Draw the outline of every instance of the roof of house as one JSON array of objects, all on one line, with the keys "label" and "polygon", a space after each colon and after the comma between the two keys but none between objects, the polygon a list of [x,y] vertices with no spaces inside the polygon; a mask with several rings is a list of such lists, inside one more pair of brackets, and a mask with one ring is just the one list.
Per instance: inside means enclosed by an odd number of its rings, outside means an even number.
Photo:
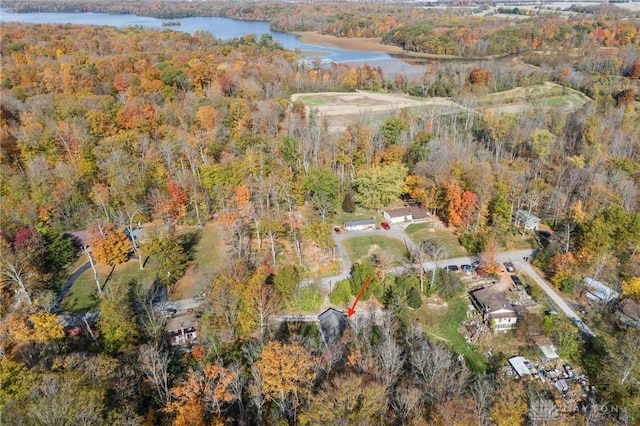
[{"label": "roof of house", "polygon": [[633,320],[640,321],[640,304],[628,298],[621,301],[618,308],[622,313]]},{"label": "roof of house", "polygon": [[516,213],[516,215],[521,217],[527,221],[532,220],[540,220],[538,217],[532,214],[525,210],[517,210]]},{"label": "roof of house", "polygon": [[348,325],[346,313],[333,308],[329,308],[317,316],[321,332],[326,343],[328,344],[342,336],[342,334]]},{"label": "roof of house", "polygon": [[172,317],[167,320],[166,328],[165,329],[167,333],[174,333],[179,332],[183,329],[185,330],[195,328],[197,324],[197,319],[195,314],[187,314],[185,315],[180,315]]},{"label": "roof of house", "polygon": [[344,224],[345,227],[350,227],[368,225],[375,225],[375,219],[371,218],[367,219],[364,219],[348,221],[345,221]]},{"label": "roof of house", "polygon": [[80,244],[82,249],[89,246],[89,241],[91,237],[91,236],[88,231],[89,230],[77,230],[73,231],[69,231],[64,234],[69,236],[75,240]]},{"label": "roof of house", "polygon": [[600,282],[588,277],[585,277],[584,280],[587,290],[587,297],[593,300],[608,301],[617,298],[619,294],[614,290],[603,283]]},{"label": "roof of house", "polygon": [[483,288],[470,292],[471,297],[475,299],[488,313],[507,310],[512,311],[515,315],[515,311],[512,305],[502,293],[488,288]]},{"label": "roof of house", "polygon": [[414,219],[423,219],[428,218],[429,214],[427,210],[420,207],[414,206],[405,207],[401,208],[386,210],[384,211],[389,217],[393,218],[410,216]]},{"label": "roof of house", "polygon": [[531,371],[529,369],[525,364],[526,359],[524,357],[520,356],[516,356],[511,358],[508,360],[509,363],[519,376],[531,375]]},{"label": "roof of house", "polygon": [[518,315],[518,316],[522,316],[525,314],[529,313],[529,312],[526,306],[520,305],[512,305],[512,306],[514,310]]}]

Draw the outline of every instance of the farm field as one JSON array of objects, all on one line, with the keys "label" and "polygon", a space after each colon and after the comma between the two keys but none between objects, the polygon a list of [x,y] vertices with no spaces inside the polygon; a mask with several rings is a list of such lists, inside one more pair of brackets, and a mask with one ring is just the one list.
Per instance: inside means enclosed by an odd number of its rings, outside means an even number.
[{"label": "farm field", "polygon": [[329,132],[341,132],[355,119],[366,122],[372,122],[391,113],[404,108],[420,108],[438,115],[462,111],[463,107],[446,98],[420,98],[402,94],[396,94],[359,91],[354,92],[330,92],[299,94],[293,94],[290,101],[294,102],[299,100],[305,104],[308,114],[313,108],[320,117],[327,120]]},{"label": "farm field", "polygon": [[[363,124],[371,124],[396,111],[407,108],[419,110],[428,115],[442,115],[469,111],[467,107],[457,103],[450,99],[437,97],[423,98],[400,94],[358,91],[354,92],[330,92],[295,94],[290,97],[292,102],[300,101],[304,104],[308,114],[313,110],[327,123],[329,132],[341,132],[352,122],[357,120]],[[479,98],[472,110],[479,113],[489,110],[514,113],[537,108],[547,109],[560,108],[564,110],[576,110],[592,100],[580,92],[549,82],[527,87],[520,87],[507,91],[489,94]]]}]

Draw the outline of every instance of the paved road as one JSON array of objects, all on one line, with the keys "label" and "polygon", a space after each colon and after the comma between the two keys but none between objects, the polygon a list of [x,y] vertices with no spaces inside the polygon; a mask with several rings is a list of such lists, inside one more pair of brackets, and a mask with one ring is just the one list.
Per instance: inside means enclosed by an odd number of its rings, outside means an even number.
[{"label": "paved road", "polygon": [[514,263],[514,266],[520,270],[528,274],[540,287],[560,310],[570,319],[571,319],[578,328],[585,333],[593,337],[595,334],[580,318],[572,308],[564,301],[560,295],[558,295],[552,287],[548,285],[544,279],[538,275],[536,271],[527,262],[519,261]]}]

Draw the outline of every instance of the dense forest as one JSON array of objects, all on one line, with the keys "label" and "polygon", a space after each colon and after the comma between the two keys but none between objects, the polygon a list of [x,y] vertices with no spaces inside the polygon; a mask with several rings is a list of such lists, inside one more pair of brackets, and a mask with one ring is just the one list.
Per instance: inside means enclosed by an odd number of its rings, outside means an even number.
[{"label": "dense forest", "polygon": [[[429,296],[452,302],[465,291],[456,276],[434,271],[431,286],[422,287],[423,274],[393,275],[379,257],[355,264],[351,279],[336,284],[331,301],[351,300],[367,276],[373,278],[364,297],[378,300],[384,308],[377,320],[358,315],[343,335],[329,346],[307,322],[272,322],[277,314],[314,310],[323,294],[309,280],[311,263],[334,256],[333,229],[339,214],[376,210],[405,201],[423,206],[445,223],[469,254],[483,254],[506,246],[519,232],[511,215],[516,209],[537,213],[550,232],[530,235],[538,252],[533,262],[565,297],[580,297],[585,275],[614,283],[626,299],[640,301],[640,139],[638,21],[607,14],[569,20],[553,16],[529,19],[514,27],[494,17],[473,18],[446,11],[412,13],[407,6],[379,4],[244,4],[155,2],[65,3],[11,2],[17,10],[69,10],[137,13],[171,19],[206,14],[269,20],[277,30],[316,30],[347,37],[377,36],[412,50],[463,56],[518,54],[494,60],[429,61],[422,76],[389,75],[376,66],[306,66],[267,36],[222,41],[205,32],[190,35],[170,30],[6,23],[1,26],[0,127],[0,423],[39,425],[371,424],[504,425],[537,424],[536,410],[555,398],[541,382],[514,379],[499,373],[509,354],[498,351],[476,364],[422,329],[414,313]],[[588,317],[598,336],[582,336],[570,321],[558,316],[530,315],[513,334],[527,344],[541,334],[553,340],[563,357],[584,370],[597,390],[576,410],[542,420],[566,425],[634,425],[640,418],[640,338],[638,330],[617,322],[611,305]],[[163,337],[166,319],[152,308],[157,287],[173,288],[195,262],[198,232],[210,223],[220,229],[223,260],[206,278],[197,344],[185,350],[173,350]],[[358,90],[445,97],[465,107],[463,112],[438,114],[407,108],[373,120],[355,119],[341,132],[329,132],[327,121],[289,96],[295,93],[350,92]],[[71,334],[62,323],[57,295],[81,258],[111,268],[131,261],[153,276],[151,288],[134,276],[109,280],[96,274],[98,320]],[[582,92],[590,100],[575,110],[535,106],[518,112],[497,112],[487,107],[497,92],[545,86]],[[91,252],[68,232],[89,229]],[[151,230],[143,241],[131,237],[140,222]]]}]

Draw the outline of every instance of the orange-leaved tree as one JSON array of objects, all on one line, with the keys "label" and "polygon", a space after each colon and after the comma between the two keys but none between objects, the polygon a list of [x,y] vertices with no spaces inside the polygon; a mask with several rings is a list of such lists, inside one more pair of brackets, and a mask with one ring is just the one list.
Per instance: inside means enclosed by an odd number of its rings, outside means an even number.
[{"label": "orange-leaved tree", "polygon": [[273,341],[265,346],[261,359],[255,363],[262,379],[262,391],[267,400],[275,401],[283,411],[289,411],[294,417],[305,396],[311,388],[314,377],[314,369],[315,363],[311,354],[302,346],[298,343],[284,343]]},{"label": "orange-leaved tree", "polygon": [[164,410],[168,412],[177,414],[172,425],[177,426],[193,426],[218,423],[206,421],[206,414],[212,415],[216,419],[222,412],[224,405],[234,401],[237,397],[230,391],[230,386],[237,377],[236,373],[229,370],[220,365],[207,364],[201,369],[190,370],[182,384],[176,386],[171,389],[174,400],[168,403]]},{"label": "orange-leaved tree", "polygon": [[89,231],[93,235],[89,242],[91,254],[97,263],[110,266],[112,267],[110,275],[118,264],[124,263],[128,260],[130,251],[130,244],[125,234],[117,229],[114,224],[107,224],[99,233],[94,229]]}]

